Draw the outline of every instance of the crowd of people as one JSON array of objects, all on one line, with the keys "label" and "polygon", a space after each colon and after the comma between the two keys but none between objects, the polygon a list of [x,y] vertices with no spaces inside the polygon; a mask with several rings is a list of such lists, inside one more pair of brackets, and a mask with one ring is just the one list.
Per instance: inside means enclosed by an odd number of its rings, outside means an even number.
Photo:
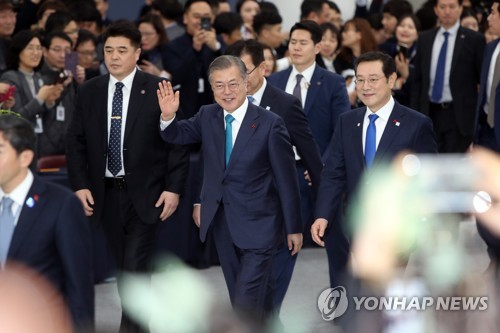
[{"label": "crowd of people", "polygon": [[[496,98],[500,76],[500,1],[430,0],[417,9],[408,0],[357,0],[355,16],[343,22],[339,7],[330,0],[302,0],[298,19],[289,32],[282,29],[283,18],[272,1],[240,0],[233,9],[225,0],[147,0],[136,21],[108,19],[108,0],[0,0],[0,101],[3,112],[0,119],[0,264],[7,270],[10,261],[22,263],[44,275],[63,296],[76,329],[85,332],[93,329],[94,315],[90,227],[101,226],[118,272],[149,273],[159,224],[173,215],[185,198],[198,198],[188,205],[202,240],[213,239],[235,312],[260,330],[279,315],[301,247],[316,244],[326,247],[331,287],[352,283],[355,276],[350,268],[352,236],[346,222],[353,219],[352,205],[367,173],[392,161],[403,151],[434,154],[467,153],[481,146],[500,153],[500,104]],[[36,161],[57,156],[64,159],[71,192],[39,179]],[[500,239],[491,214],[478,215],[478,230],[487,244],[492,263],[489,271],[499,275]],[[149,331],[124,311],[119,332]],[[347,331],[365,330],[353,320],[337,323]],[[118,292],[123,293],[123,279],[117,274]],[[195,177],[192,188],[185,187],[188,175]]]}]

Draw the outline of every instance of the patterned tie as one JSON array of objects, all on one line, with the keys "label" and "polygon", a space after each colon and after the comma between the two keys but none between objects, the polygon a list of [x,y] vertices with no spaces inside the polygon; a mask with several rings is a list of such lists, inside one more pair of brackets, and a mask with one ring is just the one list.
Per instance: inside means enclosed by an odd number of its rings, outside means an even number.
[{"label": "patterned tie", "polygon": [[2,266],[5,264],[15,226],[14,222],[15,220],[14,216],[12,213],[12,207],[13,201],[11,198],[4,196],[1,202],[2,204],[2,211],[0,215],[0,262]]},{"label": "patterned tie", "polygon": [[122,116],[123,94],[122,89],[124,84],[120,82],[116,82],[116,87],[113,98],[112,105],[111,127],[108,148],[108,169],[115,177],[122,168],[121,153],[121,134]]},{"label": "patterned tie", "polygon": [[495,105],[496,95],[496,91],[498,84],[500,80],[500,56],[497,56],[494,69],[492,83],[491,85],[489,101],[488,106],[488,110],[487,121],[490,127],[492,128],[494,127]]},{"label": "patterned tie", "polygon": [[247,97],[250,103],[255,104],[254,101],[255,103],[255,98],[253,96],[249,95]]},{"label": "patterned tie", "polygon": [[293,90],[293,91],[292,95],[298,98],[301,102],[302,103],[301,91],[301,87],[300,84],[303,77],[303,75],[301,74],[297,74],[296,77],[296,84]]},{"label": "patterned tie", "polygon": [[232,122],[236,119],[231,115],[229,114],[225,116],[226,125],[225,134],[225,147],[226,145],[225,158],[226,164],[227,166],[231,155],[231,154],[233,146],[232,133]]},{"label": "patterned tie", "polygon": [[376,151],[376,128],[375,121],[380,117],[375,114],[368,115],[370,122],[367,128],[365,146],[365,161],[368,168],[372,166]]},{"label": "patterned tie", "polygon": [[439,103],[441,100],[443,92],[445,71],[446,63],[446,58],[448,43],[449,32],[444,32],[444,41],[441,47],[439,54],[434,81],[432,92],[432,102]]}]

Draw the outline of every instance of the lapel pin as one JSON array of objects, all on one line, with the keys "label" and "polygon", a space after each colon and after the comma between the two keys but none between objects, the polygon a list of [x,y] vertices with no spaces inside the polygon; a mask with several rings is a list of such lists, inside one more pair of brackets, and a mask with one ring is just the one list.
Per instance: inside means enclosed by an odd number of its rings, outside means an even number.
[{"label": "lapel pin", "polygon": [[257,127],[256,124],[252,124],[251,127],[253,129],[255,129]]},{"label": "lapel pin", "polygon": [[145,94],[145,90],[141,90],[141,94],[144,95]]},{"label": "lapel pin", "polygon": [[266,106],[266,110],[270,110],[272,108],[270,106]]},{"label": "lapel pin", "polygon": [[360,127],[361,124],[359,123],[357,123],[357,127]]},{"label": "lapel pin", "polygon": [[400,122],[395,119],[394,118],[393,122],[396,126],[400,126]]},{"label": "lapel pin", "polygon": [[35,200],[31,197],[30,197],[26,199],[26,205],[30,208],[32,208],[35,204]]},{"label": "lapel pin", "polygon": [[317,84],[319,86],[323,83],[320,81],[318,81]]}]

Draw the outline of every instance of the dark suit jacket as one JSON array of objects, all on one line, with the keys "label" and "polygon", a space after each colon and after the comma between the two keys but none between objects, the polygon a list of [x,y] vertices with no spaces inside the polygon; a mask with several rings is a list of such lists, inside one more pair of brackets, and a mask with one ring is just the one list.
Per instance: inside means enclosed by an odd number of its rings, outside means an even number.
[{"label": "dark suit jacket", "polygon": [[[123,146],[123,162],[126,174],[127,189],[139,217],[146,223],[158,223],[162,207],[154,207],[162,191],[182,193],[187,170],[187,152],[182,148],[169,146],[162,140],[157,130],[160,112],[156,91],[158,87],[159,78],[137,70],[134,78],[128,107]],[[73,190],[90,189],[95,201],[92,219],[96,222],[100,221],[104,200],[105,184],[104,179],[107,161],[108,134],[107,123],[107,107],[109,74],[89,80],[81,86],[77,95],[76,112],[67,134],[67,164],[70,183]]]},{"label": "dark suit jacket", "polygon": [[[453,110],[457,124],[462,135],[467,136],[472,136],[475,130],[474,126],[478,87],[485,42],[484,36],[478,33],[468,29],[460,27],[456,38],[451,66],[450,81],[450,86],[453,103]],[[421,33],[418,41],[415,62],[415,68],[413,82],[413,90],[411,94],[411,107],[421,112],[426,115],[429,115],[429,100],[430,74],[432,51],[433,45],[438,29],[433,29]]]},{"label": "dark suit jacket", "polygon": [[312,135],[308,121],[302,109],[300,101],[295,97],[275,87],[268,83],[261,99],[260,106],[279,115],[284,121],[291,139],[292,145],[296,146],[298,152],[302,159],[305,168],[309,171],[314,189],[317,191],[320,181],[320,176],[323,166],[320,153],[317,145]]},{"label": "dark suit jacket", "polygon": [[[344,112],[350,110],[350,105],[345,84],[345,80],[340,76],[324,69],[317,65],[314,71],[307,94],[304,108],[304,112],[309,122],[312,134],[318,145],[324,161],[327,148],[336,126],[337,120],[339,115]],[[269,82],[284,91],[291,72],[292,68],[275,73],[269,77]]]},{"label": "dark suit jacket", "polygon": [[23,206],[13,235],[8,254],[8,260],[19,262],[37,271],[46,277],[64,297],[71,313],[74,323],[80,327],[85,327],[94,323],[94,296],[91,235],[88,222],[84,214],[81,202],[68,190],[59,186],[42,180],[35,177],[33,184],[28,194],[26,202]]},{"label": "dark suit jacket", "polygon": [[[202,105],[213,103],[213,96],[208,79],[208,69],[210,64],[217,56],[222,55],[220,51],[214,52],[208,46],[204,45],[200,52],[196,52],[193,48],[192,36],[187,33],[166,44],[163,60],[164,69],[172,75],[172,82],[173,86],[180,85],[180,93],[183,97],[180,102],[180,106],[183,112],[184,118],[189,118],[197,112]],[[199,83],[200,78],[203,80],[204,89],[204,93],[198,93]],[[222,46],[222,41],[218,39],[221,44]]]},{"label": "dark suit jacket", "polygon": [[225,134],[223,112],[222,108],[216,104],[205,106],[191,119],[179,121],[176,120],[160,133],[165,141],[176,144],[202,143],[204,169],[203,184],[201,192],[201,216],[200,237],[202,242],[222,202],[230,233],[236,246],[243,249],[251,249],[270,248],[282,240],[283,232],[290,234],[303,232],[300,217],[299,190],[293,153],[287,131],[282,119],[276,115],[250,103],[236,139],[228,166],[225,166]]},{"label": "dark suit jacket", "polygon": [[[343,114],[339,118],[336,130],[329,148],[329,157],[325,165],[322,176],[315,213],[316,218],[325,218],[329,221],[337,212],[342,202],[341,197],[346,191],[349,199],[357,188],[358,183],[365,169],[365,163],[362,140],[363,123],[366,107],[362,107]],[[410,150],[416,153],[437,153],[437,147],[434,137],[432,123],[429,118],[396,102],[380,141],[375,155],[374,166],[382,161],[390,161],[400,152],[404,150]]]},{"label": "dark suit jacket", "polygon": [[[494,150],[499,151],[500,149],[500,85],[496,86],[495,108],[488,107],[494,111],[495,115],[494,122],[494,138],[486,138],[481,135],[481,131],[490,132],[484,128],[490,126],[486,123],[487,117],[483,109],[484,105],[487,101],[487,83],[490,66],[495,66],[495,59],[492,59],[493,54],[496,47],[500,40],[499,38],[494,41],[487,44],[484,53],[484,58],[481,72],[480,87],[478,100],[476,117],[477,131],[477,136],[479,136],[478,143]],[[480,142],[483,140],[491,141],[493,142]]]}]

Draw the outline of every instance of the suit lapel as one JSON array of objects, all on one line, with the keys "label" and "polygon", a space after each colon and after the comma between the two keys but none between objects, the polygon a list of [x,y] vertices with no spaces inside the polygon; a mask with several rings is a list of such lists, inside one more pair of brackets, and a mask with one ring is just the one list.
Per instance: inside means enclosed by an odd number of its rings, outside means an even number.
[{"label": "suit lapel", "polygon": [[222,170],[226,169],[225,168],[225,133],[223,115],[223,110],[218,105],[218,109],[211,118],[211,126],[212,130],[211,132],[211,136],[214,141],[214,147],[223,147],[220,149],[216,149],[217,158],[217,162]]},{"label": "suit lapel", "polygon": [[9,256],[14,255],[21,247],[25,238],[29,233],[32,227],[38,222],[38,218],[43,210],[48,198],[44,196],[47,187],[35,177],[26,199],[23,204],[21,212],[19,216],[18,222],[14,230],[9,251]]},{"label": "suit lapel", "polygon": [[[130,134],[132,130],[134,124],[137,118],[141,111],[145,98],[147,80],[145,80],[142,72],[136,71],[132,86],[127,113],[127,117],[125,126],[124,141],[125,142]],[[150,91],[146,93],[151,93]]]},{"label": "suit lapel", "polygon": [[310,84],[309,88],[307,90],[306,101],[304,107],[304,112],[307,116],[311,110],[317,96],[319,90],[322,83],[323,76],[320,70],[318,65],[316,65]]},{"label": "suit lapel", "polygon": [[363,138],[363,126],[364,116],[366,112],[366,107],[364,107],[358,111],[350,111],[353,112],[359,112],[354,119],[354,122],[349,130],[352,136],[351,141],[353,144],[356,152],[356,158],[364,168],[365,163],[364,161]]},{"label": "suit lapel", "polygon": [[269,87],[269,83],[267,83],[266,89],[265,89],[261,99],[260,106],[268,110],[272,110],[271,106],[272,104],[274,93]]},{"label": "suit lapel", "polygon": [[236,141],[235,141],[229,162],[226,168],[225,174],[229,173],[233,166],[237,161],[239,157],[244,150],[251,138],[258,128],[259,125],[258,120],[259,116],[257,107],[250,103],[249,104],[246,114],[237,135]]},{"label": "suit lapel", "polygon": [[398,106],[397,102],[396,102],[392,111],[389,117],[377,149],[375,156],[375,161],[382,159],[384,155],[387,151],[389,147],[391,147],[393,141],[398,134],[400,129],[400,125],[403,120],[404,116],[404,112]]},{"label": "suit lapel", "polygon": [[100,139],[104,147],[104,151],[107,151],[108,141],[108,121],[107,117],[108,111],[108,103],[107,105],[108,97],[108,92],[109,74],[98,81],[95,87],[94,96],[96,96],[95,102],[96,110],[97,122],[96,126],[99,126],[97,133],[101,138]]},{"label": "suit lapel", "polygon": [[[450,75],[451,76],[456,67],[461,65],[457,62],[463,49],[466,38],[464,31],[461,27],[459,27],[456,38],[454,48],[451,66]],[[450,80],[451,82],[451,77]]]}]

